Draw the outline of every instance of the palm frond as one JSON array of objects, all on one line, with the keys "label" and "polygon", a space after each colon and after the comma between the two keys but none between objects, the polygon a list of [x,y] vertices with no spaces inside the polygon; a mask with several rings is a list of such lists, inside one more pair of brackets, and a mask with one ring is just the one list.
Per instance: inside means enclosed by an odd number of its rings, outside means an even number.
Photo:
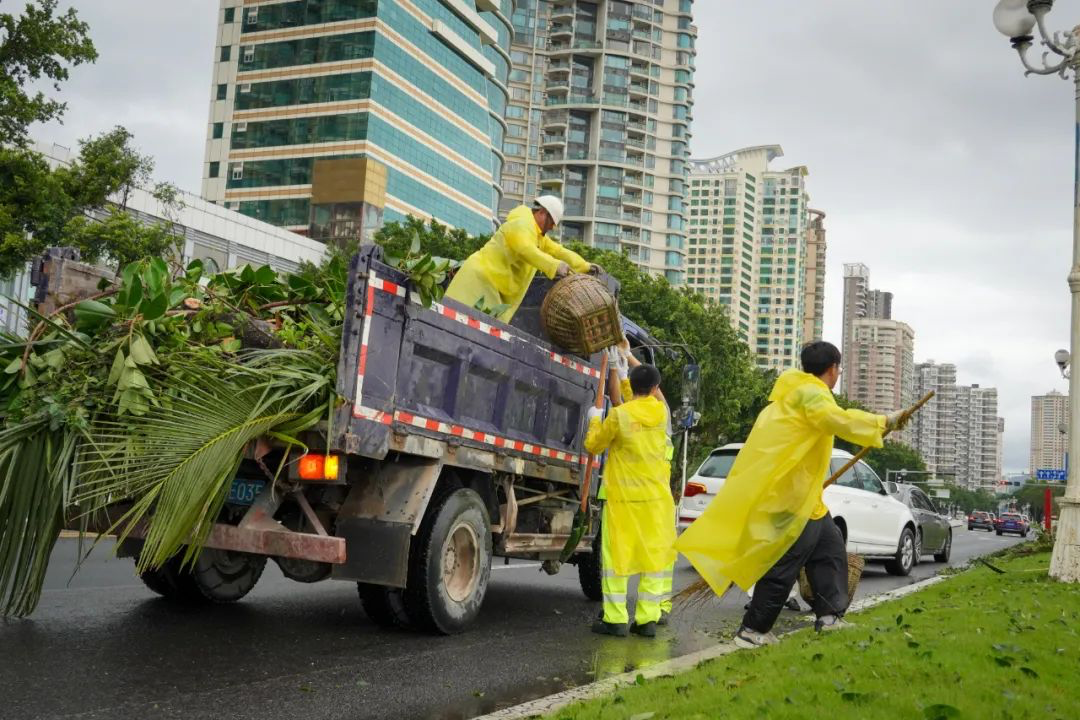
[{"label": "palm frond", "polygon": [[158,567],[184,547],[184,562],[194,562],[219,514],[247,443],[283,425],[295,433],[302,418],[309,427],[317,420],[332,391],[333,378],[319,357],[306,351],[270,350],[244,356],[240,362],[206,361],[205,357],[172,363],[168,377],[160,378],[167,400],[137,419],[105,416],[94,420],[76,464],[78,491],[75,501],[87,512],[94,512],[120,499],[133,499],[133,505],[113,526],[123,539],[139,525],[146,523],[146,541],[137,565],[140,571]]},{"label": "palm frond", "polygon": [[69,431],[50,431],[48,418],[41,416],[0,432],[0,613],[21,616],[29,614],[37,606],[49,558],[63,523],[63,509],[72,492],[72,461],[77,447],[77,435]]}]

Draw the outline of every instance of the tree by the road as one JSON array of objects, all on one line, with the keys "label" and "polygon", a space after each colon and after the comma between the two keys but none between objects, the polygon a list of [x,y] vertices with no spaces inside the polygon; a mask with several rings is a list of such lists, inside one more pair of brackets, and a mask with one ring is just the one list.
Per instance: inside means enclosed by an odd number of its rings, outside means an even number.
[{"label": "tree by the road", "polygon": [[0,146],[26,145],[28,127],[33,123],[59,119],[66,109],[67,104],[46,96],[41,90],[31,93],[27,86],[43,79],[51,81],[54,90],[59,90],[60,83],[68,79],[68,67],[95,61],[98,55],[88,32],[88,25],[79,19],[76,11],[72,7],[62,14],[57,12],[57,0],[38,0],[27,4],[22,15],[0,12],[0,121]]},{"label": "tree by the road", "polygon": [[[62,245],[78,248],[84,260],[91,262],[106,260],[118,267],[143,257],[161,257],[173,247],[175,240],[168,223],[150,225],[140,222],[125,211],[124,206],[131,189],[149,184],[153,161],[133,148],[132,135],[120,126],[96,137],[81,141],[79,157],[69,165],[52,168],[38,152],[14,146],[0,149],[0,276],[7,276],[22,269],[27,261],[40,254],[46,247]],[[168,207],[176,207],[176,190],[172,185],[160,184],[153,192]]]},{"label": "tree by the road", "polygon": [[[889,471],[900,471],[904,470],[921,472],[926,470],[926,466],[919,452],[907,444],[897,441],[885,440],[883,448],[874,448],[866,455],[865,460],[882,479],[886,478]],[[911,479],[925,479],[925,475],[911,475]],[[899,482],[907,482],[910,478],[901,477]]]},{"label": "tree by the road", "polygon": [[[1025,485],[1011,495],[1011,499],[1017,508],[1023,508],[1030,505],[1032,520],[1041,524],[1044,520],[1045,492],[1048,485]],[[1059,486],[1050,486],[1053,500],[1053,511],[1057,512],[1060,497],[1064,496],[1065,488],[1064,484]]]}]

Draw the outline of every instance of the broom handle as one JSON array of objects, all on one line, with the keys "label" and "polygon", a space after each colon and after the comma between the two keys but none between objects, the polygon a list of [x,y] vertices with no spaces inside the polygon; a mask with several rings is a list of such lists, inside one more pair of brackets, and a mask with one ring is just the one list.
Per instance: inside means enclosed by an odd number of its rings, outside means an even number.
[{"label": "broom handle", "polygon": [[[838,470],[831,475],[823,484],[823,488],[830,486],[867,454],[872,449],[869,445],[861,449]],[[915,404],[905,411],[900,422],[905,423],[919,409],[924,405],[935,395],[935,391],[930,391]],[[892,431],[887,429],[882,436],[884,438]]]},{"label": "broom handle", "polygon": [[[580,511],[583,513],[587,510],[589,498],[589,493],[591,481],[591,475],[593,464],[593,454],[587,453],[587,461],[582,486],[581,502]],[[603,354],[600,371],[600,381],[594,407],[597,408],[602,408],[606,385],[608,366],[608,357],[606,352]]]}]

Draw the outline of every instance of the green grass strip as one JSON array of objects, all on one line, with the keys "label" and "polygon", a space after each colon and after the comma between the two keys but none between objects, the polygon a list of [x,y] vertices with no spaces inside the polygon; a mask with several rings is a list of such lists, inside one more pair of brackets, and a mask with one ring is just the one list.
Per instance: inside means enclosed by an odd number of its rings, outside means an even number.
[{"label": "green grass strip", "polygon": [[1048,579],[1049,552],[992,561],[1007,572],[999,576],[981,564],[929,589],[848,617],[856,627],[819,636],[806,629],[785,637],[779,645],[752,651],[741,651],[700,664],[695,670],[675,676],[639,681],[606,697],[568,707],[551,716],[560,720],[698,718],[838,719],[891,720],[897,718],[1076,719],[1080,714],[1080,587]]}]

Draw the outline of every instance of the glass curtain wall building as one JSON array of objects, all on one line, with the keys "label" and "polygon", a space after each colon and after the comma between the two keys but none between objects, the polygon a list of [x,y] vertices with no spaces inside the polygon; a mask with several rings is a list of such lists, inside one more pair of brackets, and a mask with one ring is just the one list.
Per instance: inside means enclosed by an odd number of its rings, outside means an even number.
[{"label": "glass curtain wall building", "polygon": [[768,163],[784,154],[779,145],[750,147],[712,159],[691,161],[688,199],[688,224],[687,287],[728,308],[732,326],[750,347],[760,368],[781,370],[799,366],[800,349],[804,343],[808,214],[808,197],[805,186],[806,168],[799,166],[780,171],[769,170]]},{"label": "glass curtain wall building", "polygon": [[318,159],[367,158],[385,166],[384,219],[398,220],[410,215],[434,220],[478,234],[491,232],[501,197],[500,177],[502,169],[513,0],[221,0],[202,187],[204,197],[245,214],[304,234],[314,221],[311,204],[314,169]]},{"label": "glass curtain wall building", "polygon": [[541,193],[561,195],[567,211],[560,230],[563,240],[577,240],[605,249],[621,251],[642,267],[665,276],[673,283],[682,283],[686,234],[684,204],[691,119],[696,30],[692,23],[692,0],[518,0],[512,19],[515,33],[511,48],[510,101],[506,114],[501,214]]}]

